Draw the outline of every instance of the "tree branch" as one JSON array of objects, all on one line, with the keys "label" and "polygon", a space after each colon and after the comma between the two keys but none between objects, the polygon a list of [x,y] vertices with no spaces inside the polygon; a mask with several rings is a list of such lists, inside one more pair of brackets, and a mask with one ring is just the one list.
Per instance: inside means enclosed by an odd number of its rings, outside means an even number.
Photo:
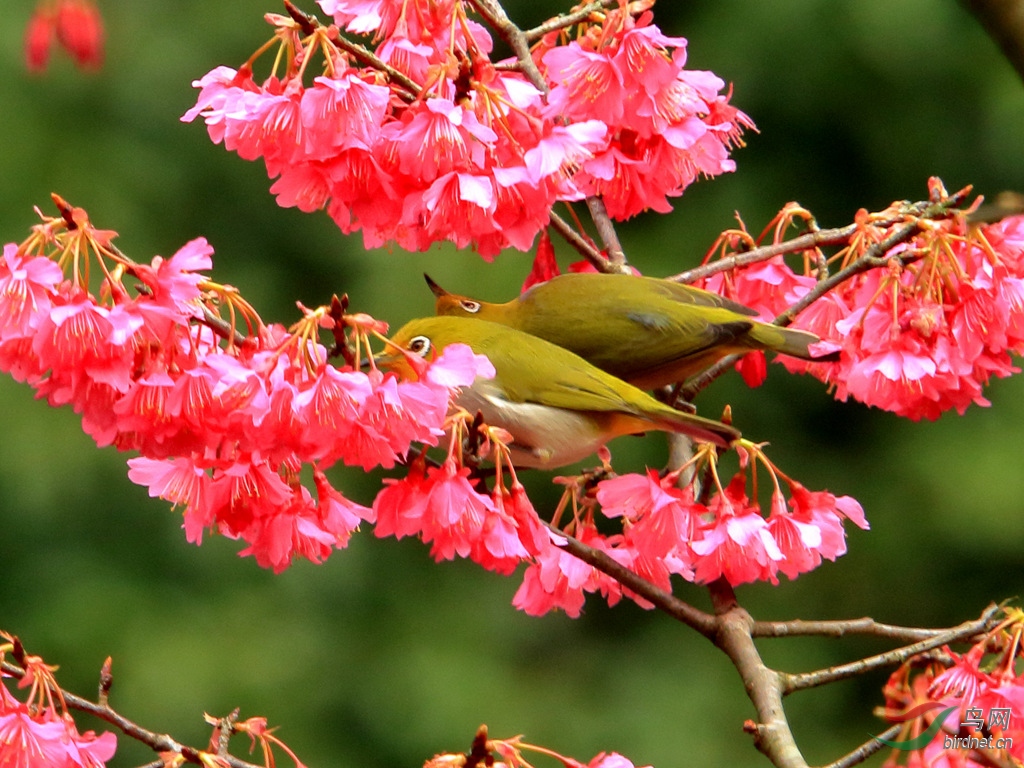
[{"label": "tree branch", "polygon": [[[963,641],[989,631],[999,623],[1000,604],[990,604],[978,618],[949,629],[923,629],[881,624],[869,618],[840,621],[755,622],[747,611],[739,605],[733,588],[722,578],[708,586],[715,610],[713,617],[653,585],[620,564],[604,552],[594,549],[549,524],[549,528],[567,542],[560,547],[601,571],[666,613],[702,634],[727,655],[740,676],[759,720],[744,723],[744,730],[753,736],[755,745],[777,768],[807,768],[807,764],[799,750],[786,716],[782,700],[789,693],[842,680],[883,667],[899,664],[914,656],[953,642]],[[850,663],[815,672],[792,674],[771,669],[764,663],[755,643],[755,638],[816,635],[838,637],[854,633],[901,639],[923,637],[919,642]],[[881,741],[871,740],[831,764],[827,768],[846,768],[861,762],[882,747]],[[895,735],[899,728],[883,733]]]},{"label": "tree branch", "polygon": [[797,746],[787,720],[783,704],[784,689],[782,676],[764,664],[751,635],[753,620],[747,611],[738,604],[732,587],[722,578],[708,586],[715,609],[718,628],[712,642],[729,657],[737,670],[758,716],[758,722],[748,721],[744,724],[744,730],[753,735],[755,745],[777,768],[806,768],[807,764]]},{"label": "tree branch", "polygon": [[724,271],[730,270],[767,260],[775,256],[798,252],[817,247],[840,245],[845,244],[857,231],[858,225],[852,224],[843,227],[810,232],[783,242],[755,248],[748,251],[702,265],[665,278],[674,282],[690,283]]},{"label": "tree branch", "polygon": [[520,69],[530,82],[543,93],[547,93],[549,89],[540,71],[533,60],[530,48],[530,43],[523,31],[509,19],[502,6],[493,0],[468,0],[475,10],[486,20],[513,51]]},{"label": "tree branch", "polygon": [[987,33],[996,43],[1019,77],[1024,81],[1024,3],[1019,0],[961,0],[962,4],[975,16]]},{"label": "tree branch", "polygon": [[718,631],[715,617],[698,609],[657,587],[619,563],[603,552],[587,545],[562,531],[550,523],[545,523],[555,534],[566,541],[560,548],[599,570],[617,581],[629,590],[651,603],[660,610],[692,628],[709,639]]},{"label": "tree branch", "polygon": [[559,234],[588,261],[600,271],[604,271],[607,261],[597,248],[586,238],[579,234],[569,223],[552,211],[549,216],[550,223]]},{"label": "tree branch", "polygon": [[591,196],[585,200],[604,247],[604,251],[608,256],[604,271],[615,273],[623,273],[627,272],[625,255],[613,223],[601,198],[596,196]]},{"label": "tree branch", "polygon": [[[917,260],[917,256],[911,253],[885,257],[888,251],[913,237],[921,228],[920,220],[944,219],[964,201],[970,190],[965,188],[939,201],[923,201],[905,205],[900,215],[874,222],[876,227],[884,228],[913,217],[910,221],[867,248],[860,257],[835,274],[819,280],[811,290],[772,321],[776,325],[785,326],[790,324],[798,314],[838,285],[863,272],[884,266],[892,259],[896,259],[904,266]],[[681,282],[687,282],[733,268],[763,261],[778,255],[797,252],[825,244],[834,245],[846,244],[860,228],[857,223],[838,229],[815,231],[782,243],[757,248],[742,254],[713,262],[668,278]],[[733,366],[741,355],[733,354],[720,359],[713,365],[690,380],[680,391],[680,397],[689,403],[705,388]],[[795,243],[808,243],[802,247],[795,247]]]},{"label": "tree branch", "polygon": [[538,26],[524,32],[524,37],[529,41],[538,40],[548,33],[569,27],[586,19],[594,13],[616,4],[616,0],[597,0],[571,13],[552,18]]},{"label": "tree branch", "polygon": [[[473,7],[495,30],[514,52],[519,68],[531,83],[545,94],[549,91],[547,83],[533,59],[530,48],[530,41],[525,33],[511,21],[499,3],[492,0],[467,0]],[[625,255],[613,224],[600,197],[593,196],[586,199],[587,205],[608,258],[598,254],[599,260],[595,262],[595,257],[590,249],[580,252],[602,272],[626,272]],[[589,5],[582,19],[603,5],[598,2],[593,9]],[[556,221],[553,213],[550,220]]]},{"label": "tree branch", "polygon": [[[855,619],[827,621],[812,621],[798,620],[778,622],[766,621],[755,621],[751,631],[755,638],[773,638],[798,636],[843,637],[849,635],[868,635],[883,638],[910,641],[926,640],[950,632],[948,628],[937,629],[908,627],[880,623],[869,617]],[[988,607],[982,617],[991,616],[1000,607],[993,604]]]},{"label": "tree branch", "polygon": [[903,724],[895,724],[839,759],[821,768],[849,768],[862,762],[886,746],[880,739],[892,740],[901,732]]},{"label": "tree branch", "polygon": [[933,635],[929,638],[916,643],[849,663],[807,673],[780,673],[784,682],[784,696],[795,691],[818,686],[852,677],[880,668],[897,665],[916,655],[942,646],[952,642],[963,641],[992,629],[999,621],[995,615],[1002,609],[994,603],[988,606],[978,619],[972,620]]},{"label": "tree branch", "polygon": [[[748,251],[702,265],[665,278],[676,282],[691,283],[718,273],[761,262],[779,255],[794,253],[818,247],[844,245],[859,231],[861,225],[854,223],[841,227],[812,231],[783,242],[754,248]],[[940,202],[926,201],[907,203],[901,214],[879,219],[873,222],[876,227],[885,228],[905,221],[908,216],[930,219],[947,218],[951,210],[964,203],[968,190],[961,190]],[[891,248],[914,234],[914,230],[893,241],[887,248]],[[869,249],[872,255],[878,256],[883,250]]]}]

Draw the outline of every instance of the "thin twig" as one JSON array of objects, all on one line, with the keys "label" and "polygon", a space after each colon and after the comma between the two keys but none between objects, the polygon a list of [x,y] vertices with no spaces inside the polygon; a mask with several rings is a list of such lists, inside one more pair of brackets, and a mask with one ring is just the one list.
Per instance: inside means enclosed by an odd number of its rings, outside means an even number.
[{"label": "thin twig", "polygon": [[905,641],[915,641],[926,640],[948,632],[948,628],[937,629],[909,627],[880,623],[869,617],[857,618],[859,619],[814,621],[800,620],[773,622],[769,621],[756,621],[752,628],[752,633],[755,638],[772,638],[804,636],[833,637],[837,638],[852,635],[869,635],[875,637]]},{"label": "thin twig", "polygon": [[522,30],[511,21],[500,4],[491,0],[468,0],[474,9],[489,23],[513,51],[520,69],[530,82],[543,93],[547,93],[549,89],[545,80],[533,59],[530,49],[530,44]]},{"label": "thin twig", "polygon": [[718,631],[715,617],[700,610],[657,587],[619,563],[603,552],[590,547],[548,523],[549,528],[559,537],[566,541],[560,548],[601,571],[617,581],[629,590],[651,603],[660,610],[692,628],[706,637],[711,638]]},{"label": "thin twig", "polygon": [[1008,756],[1002,756],[998,750],[987,748],[970,749],[971,759],[975,762],[985,764],[997,768],[1019,768],[1020,764]]},{"label": "thin twig", "polygon": [[600,271],[604,271],[604,266],[607,261],[597,248],[586,238],[579,234],[569,223],[552,211],[549,216],[552,227],[574,248],[588,261]]},{"label": "thin twig", "polygon": [[382,60],[371,51],[361,45],[351,41],[339,34],[332,40],[337,46],[345,51],[362,63],[386,75],[390,82],[399,86],[407,92],[410,100],[416,99],[422,93],[422,86]]},{"label": "thin twig", "polygon": [[[798,314],[838,285],[863,272],[885,266],[891,260],[897,260],[903,267],[920,257],[910,252],[894,256],[885,256],[891,249],[913,237],[921,228],[920,219],[942,219],[963,202],[967,193],[963,190],[939,202],[919,202],[907,205],[900,217],[873,222],[882,229],[913,215],[914,219],[867,248],[862,256],[835,274],[818,281],[810,291],[773,320],[773,325],[788,326]],[[780,254],[797,252],[814,246],[844,244],[860,227],[854,224],[842,228],[812,232],[786,242],[755,249],[739,255],[707,264],[669,278],[681,282],[688,282],[717,272],[766,260]],[[741,355],[733,354],[720,359],[713,365],[693,378],[680,391],[681,398],[690,403],[699,393],[732,367]],[[709,269],[725,263],[724,269]],[[795,243],[808,243],[803,247],[795,247]]]},{"label": "thin twig", "polygon": [[613,272],[627,272],[625,255],[613,223],[601,198],[596,196],[592,196],[585,199],[599,236],[604,246],[604,250],[608,255],[608,263],[604,271]]},{"label": "thin twig", "polygon": [[785,694],[853,677],[877,669],[897,665],[916,655],[940,647],[949,643],[967,640],[992,629],[999,622],[995,618],[1001,607],[993,603],[988,606],[978,619],[968,621],[919,642],[849,663],[811,672],[801,673],[779,673],[783,676]]},{"label": "thin twig", "polygon": [[566,28],[584,20],[592,14],[605,8],[615,5],[618,0],[598,0],[570,13],[555,17],[529,30],[524,31],[524,37],[531,42],[539,39],[551,32]]},{"label": "thin twig", "polygon": [[903,724],[895,724],[839,759],[821,768],[849,768],[862,762],[886,746],[880,739],[891,740],[900,734]]},{"label": "thin twig", "polygon": [[[349,40],[339,33],[331,35],[330,39],[336,45],[348,53],[357,60],[386,75],[391,83],[397,84],[407,91],[407,100],[412,101],[420,95],[422,87],[403,73],[395,69],[378,57],[371,51],[363,46]],[[322,28],[326,26],[313,14],[300,10],[287,0],[285,0],[285,6],[292,18],[302,26],[303,35],[311,35],[316,28]]]},{"label": "thin twig", "polygon": [[[841,245],[847,242],[858,230],[858,224],[852,224],[842,227],[807,233],[783,242],[759,247],[702,265],[665,278],[676,282],[689,283],[719,273],[767,260],[776,256],[798,252],[821,246]],[[887,222],[880,222],[880,226],[885,226]]]},{"label": "thin twig", "polygon": [[[546,81],[533,59],[529,40],[522,30],[510,20],[501,5],[493,0],[468,0],[474,8],[495,30],[513,51],[519,68],[529,81],[543,93],[547,93],[549,89]],[[607,256],[594,256],[590,251],[582,252],[601,272],[626,272],[625,255],[614,226],[600,197],[592,196],[587,198],[586,202]],[[587,14],[591,13],[597,8],[588,10]]]},{"label": "thin twig", "polygon": [[[809,232],[786,241],[758,247],[726,258],[720,259],[665,278],[677,282],[690,283],[718,273],[761,262],[777,256],[825,246],[844,245],[860,229],[860,225],[855,223],[846,226]],[[951,211],[963,203],[969,191],[961,190],[940,202],[922,201],[906,204],[898,215],[877,219],[872,222],[873,226],[882,229],[906,221],[908,216],[930,219],[938,219],[948,217]],[[874,256],[881,252],[871,251]],[[893,243],[898,244],[902,239]]]},{"label": "thin twig", "polygon": [[988,34],[999,46],[1003,54],[1022,80],[1024,80],[1024,6],[1017,0],[961,0],[961,4],[970,10],[985,29]]},{"label": "thin twig", "polygon": [[[199,306],[203,315],[203,321],[217,336],[236,345],[241,345],[246,341],[246,337],[240,333],[227,321],[222,318],[209,307],[205,302],[201,302]],[[126,267],[129,274],[134,274],[133,267],[140,266],[119,248],[109,243],[108,248]],[[150,286],[140,280],[134,287],[140,294],[152,296],[152,290]]]},{"label": "thin twig", "polygon": [[773,320],[776,325],[784,326],[790,324],[797,315],[830,290],[860,273],[884,266],[892,259],[898,260],[903,267],[908,261],[902,256],[889,257],[885,255],[894,247],[909,240],[921,230],[920,220],[915,220],[899,228],[886,237],[868,247],[863,255],[843,269],[823,280],[818,281],[811,291]]}]

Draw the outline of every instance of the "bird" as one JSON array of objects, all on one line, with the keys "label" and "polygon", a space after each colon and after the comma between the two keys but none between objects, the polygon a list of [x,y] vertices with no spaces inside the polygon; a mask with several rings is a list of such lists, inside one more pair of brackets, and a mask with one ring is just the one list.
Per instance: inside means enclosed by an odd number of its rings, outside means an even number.
[{"label": "bird", "polygon": [[519,297],[505,303],[490,303],[450,293],[424,274],[425,279],[436,297],[436,315],[473,317],[506,325],[568,349],[602,370],[643,389],[653,389],[683,381],[731,354],[763,349],[821,363],[838,360],[837,352],[815,357],[808,348],[821,340],[816,334],[757,321],[757,311],[715,293],[665,279],[620,274],[566,273],[532,286]]},{"label": "bird", "polygon": [[378,365],[408,379],[416,379],[416,370],[405,355],[411,354],[430,361],[451,344],[464,343],[476,353],[486,355],[496,370],[493,379],[479,377],[459,394],[455,403],[470,413],[479,412],[488,425],[502,428],[511,435],[510,457],[515,467],[554,469],[585,459],[614,437],[656,430],[679,433],[726,448],[741,436],[733,426],[677,410],[639,389],[595,367],[574,353],[540,338],[503,325],[471,317],[437,316],[412,320],[392,335],[385,351],[374,358]]}]

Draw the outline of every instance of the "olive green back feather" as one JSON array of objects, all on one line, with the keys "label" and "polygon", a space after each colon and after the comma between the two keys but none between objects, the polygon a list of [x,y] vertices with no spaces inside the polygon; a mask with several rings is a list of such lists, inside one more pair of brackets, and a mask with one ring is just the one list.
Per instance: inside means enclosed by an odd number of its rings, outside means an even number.
[{"label": "olive green back feather", "polygon": [[499,323],[544,339],[573,352],[612,375],[647,389],[690,377],[730,354],[766,349],[810,360],[809,345],[820,340],[814,334],[782,328],[755,320],[756,311],[717,294],[672,281],[626,275],[570,273],[536,285],[516,299],[499,305],[469,300],[449,294],[427,278],[438,299],[438,313],[472,317]]},{"label": "olive green back feather", "polygon": [[[511,402],[529,403],[581,412],[630,415],[661,429],[683,432],[724,445],[739,437],[739,432],[722,423],[675,410],[641,390],[599,369],[573,353],[545,340],[497,323],[469,318],[441,316],[411,321],[391,338],[394,343],[404,347],[416,336],[426,336],[438,353],[452,343],[466,343],[477,353],[486,354],[499,374],[504,397]],[[630,431],[644,431],[641,426]]]}]

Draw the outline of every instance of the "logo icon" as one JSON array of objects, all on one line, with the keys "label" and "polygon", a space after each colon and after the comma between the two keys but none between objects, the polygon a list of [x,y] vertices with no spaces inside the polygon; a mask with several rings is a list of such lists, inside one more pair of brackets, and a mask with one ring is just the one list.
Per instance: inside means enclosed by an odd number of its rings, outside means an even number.
[{"label": "logo icon", "polygon": [[[976,749],[981,748],[1012,749],[1012,738],[999,735],[993,736],[1009,729],[1011,708],[994,707],[990,709],[986,724],[982,709],[975,707],[969,707],[958,724],[955,733],[959,733],[965,728],[970,733],[981,734],[987,732],[988,735],[946,735],[943,740],[943,749]],[[950,714],[959,709],[959,705],[947,706],[943,702],[933,701],[926,701],[901,714],[887,717],[890,722],[899,723],[911,721],[929,712],[941,709],[927,729],[912,739],[900,740],[891,740],[875,735],[875,739],[892,748],[905,751],[922,750],[929,744],[943,727]]]},{"label": "logo icon", "polygon": [[[901,750],[908,751],[920,750],[927,746],[942,727],[949,714],[958,709],[957,704],[947,708],[936,716],[929,728],[911,740],[890,740],[877,736],[873,737],[877,740],[890,747]],[[904,722],[915,719],[930,711],[940,709],[944,706],[941,702],[929,701],[917,706],[900,715],[886,718],[895,723]]]}]

